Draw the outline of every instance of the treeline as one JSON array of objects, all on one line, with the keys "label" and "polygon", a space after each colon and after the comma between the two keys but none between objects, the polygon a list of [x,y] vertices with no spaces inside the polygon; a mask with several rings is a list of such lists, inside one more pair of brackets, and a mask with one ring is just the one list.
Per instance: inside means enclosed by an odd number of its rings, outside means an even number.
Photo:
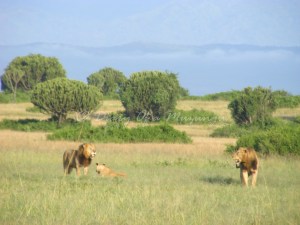
[{"label": "treeline", "polygon": [[[202,96],[184,96],[183,99],[188,100],[193,100],[214,101],[232,101],[238,97],[243,93],[243,90],[231,90],[231,91],[215,93]],[[272,92],[275,97],[276,103],[279,109],[280,108],[292,108],[296,107],[300,105],[300,96],[298,95],[293,95],[284,90],[276,90]]]}]

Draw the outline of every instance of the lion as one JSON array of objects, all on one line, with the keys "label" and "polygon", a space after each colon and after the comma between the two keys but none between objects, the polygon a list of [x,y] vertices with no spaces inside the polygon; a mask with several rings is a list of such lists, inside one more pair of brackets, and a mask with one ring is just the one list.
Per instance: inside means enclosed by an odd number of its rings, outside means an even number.
[{"label": "lion", "polygon": [[126,174],[124,173],[119,173],[115,172],[104,164],[102,164],[96,163],[96,172],[103,177],[113,177],[126,176]]},{"label": "lion", "polygon": [[255,187],[258,173],[259,161],[256,152],[253,148],[250,148],[240,147],[232,156],[236,163],[236,168],[240,168],[240,178],[243,186],[248,186],[248,177],[252,175],[252,187]]},{"label": "lion", "polygon": [[80,175],[80,167],[84,167],[84,175],[87,175],[88,171],[88,167],[91,163],[92,159],[96,156],[96,152],[95,147],[93,144],[84,143],[79,146],[78,150],[66,150],[63,155],[63,163],[64,171],[65,175],[70,174],[73,168],[75,168],[78,176]]}]

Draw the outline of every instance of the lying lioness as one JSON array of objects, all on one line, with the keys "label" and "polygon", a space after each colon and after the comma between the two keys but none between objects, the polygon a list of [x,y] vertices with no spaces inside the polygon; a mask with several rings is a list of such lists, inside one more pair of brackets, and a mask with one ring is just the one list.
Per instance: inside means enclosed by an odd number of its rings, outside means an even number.
[{"label": "lying lioness", "polygon": [[105,166],[107,165],[103,164],[100,164],[96,163],[97,169],[96,167],[96,172],[103,177],[111,177],[126,176],[126,174],[124,173],[117,173],[115,172],[111,169]]}]

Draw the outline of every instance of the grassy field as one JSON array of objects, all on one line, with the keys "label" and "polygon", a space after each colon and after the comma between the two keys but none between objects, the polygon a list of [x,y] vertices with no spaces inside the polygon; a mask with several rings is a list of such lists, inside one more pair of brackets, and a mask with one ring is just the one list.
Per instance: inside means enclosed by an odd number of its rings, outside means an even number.
[{"label": "grassy field", "polygon": [[[196,224],[240,224],[300,224],[300,160],[287,157],[270,157],[266,159],[261,159],[261,167],[258,177],[258,184],[256,188],[241,188],[239,178],[239,173],[229,155],[223,154],[226,144],[235,143],[235,139],[209,137],[210,132],[219,125],[175,125],[177,129],[186,131],[193,139],[193,144],[112,144],[96,143],[97,155],[90,168],[88,176],[75,177],[75,172],[65,178],[63,174],[62,161],[62,155],[65,149],[77,147],[80,143],[63,141],[48,141],[44,132],[21,132],[5,130],[0,130],[0,167],[2,174],[0,178],[0,224],[103,224],[107,225],[124,224]],[[0,105],[0,118],[45,118],[43,114],[25,112],[29,104]],[[189,110],[191,105],[218,113],[226,118],[229,114],[223,102],[201,102],[181,101],[177,108]],[[127,178],[100,178],[95,171],[95,162],[105,163],[116,171],[127,173]],[[99,112],[103,113],[121,110],[122,106],[116,101],[105,101]],[[297,109],[286,110],[284,115],[293,115]]]}]

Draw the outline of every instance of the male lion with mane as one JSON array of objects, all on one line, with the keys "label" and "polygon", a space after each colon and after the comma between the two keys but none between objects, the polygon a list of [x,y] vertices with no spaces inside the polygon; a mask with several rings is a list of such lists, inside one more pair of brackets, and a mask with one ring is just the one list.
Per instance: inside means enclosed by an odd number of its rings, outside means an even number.
[{"label": "male lion with mane", "polygon": [[87,175],[88,170],[88,166],[90,165],[93,158],[95,157],[96,153],[95,147],[93,144],[89,144],[85,143],[86,144],[81,144],[78,149],[79,150],[66,150],[63,155],[63,163],[64,171],[65,175],[70,174],[73,168],[75,168],[78,176],[80,175],[80,167],[84,167],[84,175]]},{"label": "male lion with mane", "polygon": [[104,164],[102,164],[96,163],[97,169],[96,167],[96,172],[103,177],[111,177],[126,176],[126,174],[124,173],[119,173],[115,172]]},{"label": "male lion with mane", "polygon": [[255,187],[257,178],[258,170],[259,163],[257,155],[254,149],[250,148],[240,147],[232,156],[236,163],[236,168],[240,168],[240,178],[243,186],[248,186],[248,177],[252,175],[252,187]]}]

